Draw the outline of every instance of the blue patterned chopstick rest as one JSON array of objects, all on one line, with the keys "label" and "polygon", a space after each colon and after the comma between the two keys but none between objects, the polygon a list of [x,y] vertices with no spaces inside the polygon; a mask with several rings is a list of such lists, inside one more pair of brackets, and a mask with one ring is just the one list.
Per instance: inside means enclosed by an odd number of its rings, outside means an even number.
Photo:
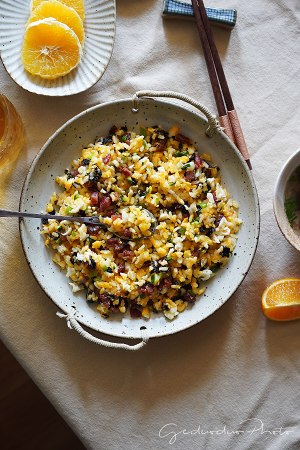
[{"label": "blue patterned chopstick rest", "polygon": [[[214,24],[221,26],[232,28],[235,26],[237,18],[237,11],[234,9],[207,8],[206,8],[207,15],[209,20]],[[187,3],[176,0],[164,0],[163,5],[163,9],[162,16],[167,17],[173,18],[184,17],[189,18],[194,17],[194,14],[192,5]]]}]

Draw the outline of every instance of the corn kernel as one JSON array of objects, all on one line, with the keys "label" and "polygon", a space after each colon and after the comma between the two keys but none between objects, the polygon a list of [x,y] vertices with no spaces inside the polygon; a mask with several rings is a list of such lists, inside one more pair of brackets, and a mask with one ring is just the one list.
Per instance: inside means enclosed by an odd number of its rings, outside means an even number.
[{"label": "corn kernel", "polygon": [[96,249],[99,249],[101,246],[101,241],[95,241],[94,243],[93,241],[92,248]]},{"label": "corn kernel", "polygon": [[164,248],[165,247],[161,247],[157,249],[157,252],[160,257],[165,257],[167,254],[168,253],[168,249]]},{"label": "corn kernel", "polygon": [[46,208],[46,212],[48,213],[53,212],[53,207],[51,203],[48,203]]}]

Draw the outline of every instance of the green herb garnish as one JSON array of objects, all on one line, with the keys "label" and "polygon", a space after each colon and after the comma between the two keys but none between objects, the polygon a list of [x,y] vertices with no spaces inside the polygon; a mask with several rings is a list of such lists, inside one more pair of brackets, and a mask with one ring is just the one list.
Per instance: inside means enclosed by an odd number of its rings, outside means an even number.
[{"label": "green herb garnish", "polygon": [[296,213],[297,208],[296,199],[294,198],[289,198],[285,200],[284,205],[286,214],[289,222],[292,227],[295,221],[297,216]]},{"label": "green herb garnish", "polygon": [[202,209],[206,207],[207,207],[207,203],[203,202],[201,202],[196,205],[198,206]]},{"label": "green herb garnish", "polygon": [[175,157],[179,157],[186,156],[190,153],[187,151],[176,151],[174,154]]},{"label": "green herb garnish", "polygon": [[186,163],[182,165],[182,170],[186,170],[187,168],[191,166],[191,164],[190,163]]},{"label": "green herb garnish", "polygon": [[186,228],[182,227],[180,227],[178,231],[181,235],[185,234],[186,230]]},{"label": "green herb garnish", "polygon": [[157,285],[159,282],[161,278],[161,275],[159,274],[155,273],[151,275],[151,282],[153,285]]}]

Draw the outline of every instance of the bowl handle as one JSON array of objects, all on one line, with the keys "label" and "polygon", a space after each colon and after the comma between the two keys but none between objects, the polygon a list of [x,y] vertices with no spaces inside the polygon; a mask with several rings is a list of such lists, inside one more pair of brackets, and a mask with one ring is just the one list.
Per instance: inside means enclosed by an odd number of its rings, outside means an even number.
[{"label": "bowl handle", "polygon": [[133,99],[133,105],[132,112],[138,112],[139,108],[139,98],[144,97],[162,97],[173,98],[181,100],[188,103],[196,108],[202,112],[206,116],[209,125],[205,133],[210,137],[212,137],[214,133],[218,130],[219,131],[223,129],[219,124],[218,120],[216,118],[205,106],[184,94],[179,93],[171,91],[139,91],[134,94]]},{"label": "bowl handle", "polygon": [[75,330],[83,337],[91,342],[105,347],[112,348],[123,349],[127,350],[132,351],[138,350],[144,347],[147,343],[149,339],[146,332],[146,327],[141,327],[141,337],[142,341],[134,345],[130,345],[122,343],[116,343],[108,341],[103,340],[95,337],[83,329],[76,319],[75,314],[76,310],[74,308],[74,311],[70,311],[67,315],[59,312],[56,313],[58,317],[66,319],[68,327]]}]

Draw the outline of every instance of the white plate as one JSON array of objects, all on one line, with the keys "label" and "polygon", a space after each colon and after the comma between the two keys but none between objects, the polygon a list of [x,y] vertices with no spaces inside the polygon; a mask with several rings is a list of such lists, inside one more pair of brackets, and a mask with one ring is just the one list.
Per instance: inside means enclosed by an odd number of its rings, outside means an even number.
[{"label": "white plate", "polygon": [[84,91],[94,85],[102,76],[109,62],[112,53],[115,33],[115,0],[85,0],[85,16],[84,25],[86,34],[83,49],[83,53],[79,66],[67,75],[54,80],[45,80],[37,76],[30,75],[24,68],[21,59],[21,51],[26,24],[30,13],[30,0],[1,0],[0,29],[0,50],[3,63],[7,71],[15,82],[28,91],[38,94],[50,96],[65,96],[75,94]]},{"label": "white plate", "polygon": [[69,121],[52,136],[44,146],[34,161],[26,179],[21,197],[20,210],[42,212],[54,190],[59,190],[54,180],[57,175],[63,173],[73,159],[78,159],[82,147],[94,141],[96,136],[106,135],[112,125],[127,125],[128,129],[139,130],[140,125],[160,125],[167,129],[176,123],[179,125],[182,133],[192,138],[200,152],[207,152],[211,154],[214,162],[221,168],[222,181],[232,196],[240,204],[240,216],[244,222],[238,234],[238,240],[234,255],[225,269],[220,270],[216,276],[208,283],[206,293],[190,307],[172,321],[167,320],[162,314],[155,315],[149,320],[133,319],[128,315],[113,315],[108,319],[102,318],[95,308],[86,303],[84,292],[73,294],[65,274],[52,262],[50,252],[44,247],[43,239],[37,229],[39,222],[35,219],[26,219],[21,222],[20,229],[24,252],[35,277],[43,289],[59,308],[68,313],[72,306],[76,307],[76,317],[79,322],[94,330],[120,337],[139,338],[141,334],[140,327],[146,325],[148,337],[163,336],[183,330],[203,320],[219,308],[233,294],[244,278],[251,264],[256,248],[259,231],[259,211],[258,198],[251,173],[239,153],[223,132],[217,131],[212,138],[208,138],[205,133],[207,122],[197,114],[173,103],[150,99],[141,99],[138,113],[132,112],[132,99],[125,100],[98,105],[83,112]]}]

